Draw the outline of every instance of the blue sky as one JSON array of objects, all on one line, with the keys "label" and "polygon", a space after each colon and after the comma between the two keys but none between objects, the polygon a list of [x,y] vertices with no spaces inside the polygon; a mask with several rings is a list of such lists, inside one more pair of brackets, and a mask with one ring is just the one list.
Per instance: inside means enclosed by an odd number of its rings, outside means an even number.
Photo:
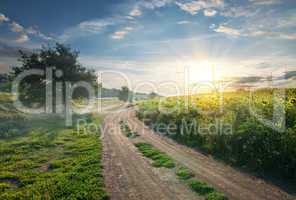
[{"label": "blue sky", "polygon": [[[37,49],[43,44],[52,44],[56,42],[61,42],[81,51],[80,62],[86,66],[101,70],[113,70],[124,72],[133,84],[145,81],[160,83],[166,81],[176,81],[182,83],[182,73],[184,66],[190,67],[190,81],[200,81],[210,79],[213,66],[218,77],[249,76],[280,76],[286,71],[296,71],[296,2],[292,0],[152,0],[125,1],[121,0],[96,0],[84,2],[79,0],[63,1],[45,1],[29,0],[25,1],[3,0],[0,3],[0,71],[8,70],[10,66],[16,64],[17,56],[16,49],[25,49],[29,51]],[[117,87],[122,84],[120,80],[109,78],[105,83],[111,87]]]}]

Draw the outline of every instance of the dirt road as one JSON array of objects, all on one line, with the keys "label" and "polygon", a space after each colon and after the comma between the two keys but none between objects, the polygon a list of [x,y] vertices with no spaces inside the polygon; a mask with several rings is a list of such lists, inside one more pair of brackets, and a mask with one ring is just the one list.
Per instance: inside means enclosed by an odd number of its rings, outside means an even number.
[{"label": "dirt road", "polygon": [[140,135],[140,139],[152,144],[157,148],[171,156],[177,162],[187,167],[193,171],[197,179],[204,181],[213,186],[218,190],[225,193],[229,199],[246,200],[275,200],[294,199],[281,189],[253,176],[245,174],[211,158],[184,146],[177,144],[171,140],[154,133],[135,117],[133,110],[129,110],[114,114],[107,117],[105,123],[107,127],[104,136],[104,171],[107,189],[111,193],[112,199],[116,200],[143,199],[180,199],[184,200],[197,199],[203,199],[194,194],[189,190],[188,186],[175,178],[174,172],[170,170],[153,168],[148,161],[139,154],[133,145],[131,140],[120,133],[119,123],[120,119],[127,120],[131,128],[136,131]]},{"label": "dirt road", "polygon": [[106,182],[107,191],[111,194],[111,199],[118,200],[182,200],[201,199],[191,191],[175,177],[174,173],[170,170],[161,168],[153,168],[147,159],[143,158],[138,152],[130,140],[121,133],[119,125],[120,118],[125,117],[122,114],[118,115],[112,115],[107,117],[105,121],[105,131],[103,139],[104,149],[103,161],[104,165],[104,175]]}]

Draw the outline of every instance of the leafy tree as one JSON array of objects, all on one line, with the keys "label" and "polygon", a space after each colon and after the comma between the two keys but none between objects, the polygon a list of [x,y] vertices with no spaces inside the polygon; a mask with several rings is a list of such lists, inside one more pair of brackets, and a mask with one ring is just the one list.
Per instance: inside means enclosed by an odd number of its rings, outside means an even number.
[{"label": "leafy tree", "polygon": [[124,102],[128,101],[131,101],[132,92],[130,91],[128,87],[124,86],[120,89],[122,90],[119,92],[119,100],[126,101]]},{"label": "leafy tree", "polygon": [[[81,65],[78,61],[79,52],[74,50],[62,44],[57,43],[52,47],[43,47],[40,51],[29,54],[24,52],[20,51],[21,56],[19,60],[22,64],[20,67],[14,67],[11,74],[13,78],[17,76],[21,73],[27,70],[35,69],[42,70],[46,73],[46,69],[51,68],[53,69],[52,83],[53,87],[53,100],[55,99],[56,83],[58,82],[62,84],[63,103],[65,103],[65,83],[67,82],[72,84],[76,83],[80,81],[85,81],[93,85],[93,86],[97,86],[96,79],[97,81],[97,77],[94,71],[87,69]],[[26,103],[30,105],[33,103],[37,103],[42,106],[45,102],[45,95],[46,93],[45,88],[48,83],[45,76],[33,75],[25,78],[20,85],[20,92],[21,100]],[[78,97],[85,96],[87,93],[80,88],[74,91],[74,97]]]}]

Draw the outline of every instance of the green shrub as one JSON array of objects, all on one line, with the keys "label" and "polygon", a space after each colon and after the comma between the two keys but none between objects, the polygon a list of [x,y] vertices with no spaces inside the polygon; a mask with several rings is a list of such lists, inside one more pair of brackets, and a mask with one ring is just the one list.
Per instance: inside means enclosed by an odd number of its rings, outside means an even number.
[{"label": "green shrub", "polygon": [[172,158],[157,149],[150,144],[146,143],[138,143],[134,145],[138,148],[138,149],[144,156],[149,158],[153,160],[154,161],[152,165],[155,167],[161,167],[170,168],[174,168],[175,166],[175,164]]},{"label": "green shrub", "polygon": [[128,123],[121,120],[119,123],[120,123],[120,125],[121,129],[125,136],[129,138],[133,138],[138,137],[138,136],[137,132],[132,131],[129,126]]},{"label": "green shrub", "polygon": [[185,180],[192,178],[194,175],[192,172],[192,171],[185,167],[181,167],[177,169],[176,174],[180,179]]},{"label": "green shrub", "polygon": [[205,195],[210,193],[215,191],[214,190],[213,188],[209,186],[205,183],[195,180],[194,180],[189,183],[189,184],[192,190],[196,192],[201,195]]}]

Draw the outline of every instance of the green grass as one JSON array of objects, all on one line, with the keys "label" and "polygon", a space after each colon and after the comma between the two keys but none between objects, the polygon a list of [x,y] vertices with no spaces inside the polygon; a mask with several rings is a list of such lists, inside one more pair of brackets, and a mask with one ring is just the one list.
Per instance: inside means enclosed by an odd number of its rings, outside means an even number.
[{"label": "green grass", "polygon": [[214,192],[210,193],[206,196],[206,200],[227,200],[228,199],[224,194],[217,192]]},{"label": "green grass", "polygon": [[179,178],[183,180],[187,180],[193,177],[194,175],[191,170],[183,166],[181,167],[179,167],[176,172],[176,174],[178,177]]},{"label": "green grass", "polygon": [[28,129],[28,124],[27,116],[24,114],[17,111],[13,105],[13,98],[11,94],[7,93],[0,93],[0,139],[6,139],[15,137],[23,135]]},{"label": "green grass", "polygon": [[201,195],[206,195],[210,193],[214,192],[214,188],[213,188],[205,183],[204,182],[196,181],[198,180],[194,180],[190,182],[189,185],[191,189]]},{"label": "green grass", "polygon": [[[214,188],[203,182],[201,182],[197,180],[189,180],[194,176],[193,172],[189,169],[183,166],[182,166],[176,169],[176,175],[177,175],[179,179],[186,181],[191,189],[198,194],[205,197],[206,200],[227,200],[227,198],[224,194],[217,192]],[[153,160],[154,161],[152,165],[156,167],[160,167],[173,168],[175,167],[175,164],[172,158],[157,149],[150,144],[141,142],[134,145],[138,148],[138,149],[144,156]]]},{"label": "green grass", "polygon": [[161,167],[170,168],[174,168],[175,166],[175,164],[172,158],[157,149],[150,144],[146,143],[138,143],[134,145],[138,148],[138,149],[144,156],[153,160],[154,161],[152,165],[155,167]]},{"label": "green grass", "polygon": [[223,193],[217,192],[214,188],[203,182],[201,182],[197,180],[194,180],[190,181],[189,185],[192,190],[202,196],[205,196],[205,199],[208,200],[226,200],[228,199]]},{"label": "green grass", "polygon": [[120,122],[120,126],[122,131],[126,137],[130,138],[134,138],[139,136],[137,133],[137,132],[131,130],[127,122],[121,121]]},{"label": "green grass", "polygon": [[[104,188],[101,159],[102,153],[102,145],[99,137],[100,133],[88,134],[78,134],[75,128],[65,128],[61,122],[61,119],[55,116],[45,116],[38,118],[33,117],[29,119],[31,127],[25,134],[11,138],[4,139],[0,139],[0,200],[29,199],[60,199],[64,200],[85,199],[108,199],[108,196]],[[86,116],[91,119],[90,122],[101,123],[99,117],[93,116]]]}]

